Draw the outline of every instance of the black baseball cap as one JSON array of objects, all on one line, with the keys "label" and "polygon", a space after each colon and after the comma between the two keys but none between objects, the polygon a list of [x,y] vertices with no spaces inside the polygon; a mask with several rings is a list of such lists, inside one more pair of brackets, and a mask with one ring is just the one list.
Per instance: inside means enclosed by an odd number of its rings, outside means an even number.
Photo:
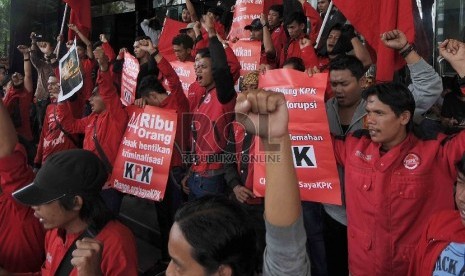
[{"label": "black baseball cap", "polygon": [[261,23],[259,18],[254,19],[251,23],[243,28],[246,30],[259,30],[263,28],[263,27],[262,23]]},{"label": "black baseball cap", "polygon": [[37,174],[36,177],[32,183],[14,192],[12,195],[17,201],[26,205],[42,205],[61,198],[68,195],[98,195],[107,179],[108,175],[103,164],[95,154],[89,151],[80,149],[74,149],[56,153],[49,157]]}]

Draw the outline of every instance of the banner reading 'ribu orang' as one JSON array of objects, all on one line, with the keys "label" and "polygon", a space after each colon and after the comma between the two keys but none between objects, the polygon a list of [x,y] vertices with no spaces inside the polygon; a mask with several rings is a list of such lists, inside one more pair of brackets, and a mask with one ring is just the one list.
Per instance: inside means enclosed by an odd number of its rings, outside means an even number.
[{"label": "banner reading 'ribu orang'", "polygon": [[[302,201],[314,201],[335,204],[341,204],[341,195],[339,179],[328,124],[324,101],[324,97],[327,81],[327,74],[315,74],[312,78],[303,72],[290,69],[278,69],[269,71],[259,77],[259,87],[268,90],[284,93],[289,114],[289,130],[294,162],[298,179],[301,197]],[[254,162],[254,193],[258,196],[265,196],[265,162]],[[263,146],[255,146],[255,153],[259,161],[263,159]],[[280,161],[270,159],[271,163]],[[259,145],[258,137],[255,142]],[[271,154],[268,158],[274,158]]]},{"label": "banner reading 'ribu orang'", "polygon": [[177,117],[176,111],[150,106],[145,106],[144,109],[134,106],[129,106],[127,109],[130,119],[120,147],[118,153],[113,169],[111,181],[111,185],[119,191],[155,201],[160,201],[163,199],[167,183],[173,148],[176,131]]}]

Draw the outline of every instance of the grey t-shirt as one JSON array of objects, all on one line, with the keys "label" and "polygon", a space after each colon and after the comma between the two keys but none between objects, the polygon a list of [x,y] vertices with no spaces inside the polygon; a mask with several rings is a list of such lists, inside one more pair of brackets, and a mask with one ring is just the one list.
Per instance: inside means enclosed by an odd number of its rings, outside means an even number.
[{"label": "grey t-shirt", "polygon": [[263,276],[280,276],[287,275],[304,276],[311,275],[310,268],[310,263],[306,251],[306,236],[304,227],[302,213],[298,220],[292,225],[288,227],[279,227],[269,224],[265,218],[266,234],[266,247],[264,253]]}]

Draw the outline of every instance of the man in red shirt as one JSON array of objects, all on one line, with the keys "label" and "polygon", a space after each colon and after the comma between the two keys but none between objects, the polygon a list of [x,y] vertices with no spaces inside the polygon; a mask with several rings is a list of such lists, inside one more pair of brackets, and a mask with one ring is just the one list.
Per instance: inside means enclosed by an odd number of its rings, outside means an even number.
[{"label": "man in red shirt", "polygon": [[285,25],[288,31],[290,38],[286,45],[285,45],[281,51],[280,60],[280,68],[286,60],[291,57],[296,57],[301,58],[304,62],[306,68],[312,68],[318,64],[318,59],[316,55],[313,47],[314,41],[308,38],[307,37],[305,31],[307,22],[307,18],[303,13],[299,12],[294,12],[287,17],[284,25]]},{"label": "man in red shirt", "polygon": [[2,268],[13,273],[22,273],[38,271],[45,259],[45,255],[43,251],[45,232],[38,220],[34,217],[33,210],[16,202],[11,195],[14,191],[27,185],[33,181],[34,175],[27,163],[26,154],[24,149],[18,142],[16,132],[9,115],[2,101],[0,99],[0,207],[0,275]]},{"label": "man in red shirt", "polygon": [[223,164],[220,160],[226,146],[226,141],[229,134],[230,124],[234,118],[234,108],[236,95],[234,84],[240,65],[233,52],[229,56],[216,36],[213,16],[205,16],[205,25],[209,35],[209,48],[200,50],[196,57],[196,69],[197,81],[189,87],[188,97],[192,114],[191,132],[192,136],[193,163],[188,174],[188,188],[183,185],[191,200],[209,194],[223,194],[225,186]]},{"label": "man in red shirt", "polygon": [[366,101],[366,121],[367,129],[356,131],[343,139],[334,139],[335,159],[345,168],[345,197],[346,201],[349,259],[349,268],[351,275],[407,275],[410,259],[418,242],[422,230],[433,213],[443,210],[450,210],[454,209],[453,194],[453,185],[457,173],[455,165],[461,158],[465,149],[465,131],[453,137],[442,135],[426,140],[419,139],[412,132],[415,103],[412,93],[405,87],[399,84],[390,83],[376,85],[365,90],[363,97]]},{"label": "man in red shirt", "polygon": [[271,38],[277,57],[276,64],[280,64],[279,58],[282,50],[286,44],[288,39],[286,33],[282,24],[283,20],[283,5],[272,5],[268,11],[267,20],[267,24],[264,25],[269,28],[269,32],[271,33]]},{"label": "man in red shirt", "polygon": [[186,34],[182,33],[173,38],[172,42],[173,50],[177,59],[182,62],[184,62],[188,61],[192,62],[194,61],[194,57],[192,55],[192,51],[194,47],[194,42],[190,36]]},{"label": "man in red shirt", "polygon": [[76,148],[79,144],[78,137],[67,132],[63,128],[57,117],[57,111],[56,113],[58,95],[60,91],[60,87],[58,79],[54,76],[50,76],[48,82],[48,88],[51,101],[46,110],[44,121],[34,162],[34,168],[38,170],[41,166],[51,154],[59,151]]},{"label": "man in red shirt", "polygon": [[[121,102],[115,86],[113,84],[113,77],[109,69],[108,57],[105,54],[102,49],[96,49],[94,52],[95,57],[99,64],[99,68],[97,81],[97,85],[90,100],[92,114],[81,119],[75,119],[67,104],[59,103],[57,110],[58,117],[64,130],[70,133],[76,134],[80,133],[84,134],[83,148],[93,152],[103,161],[108,171],[110,172],[116,157],[122,137],[126,128],[128,120],[128,116]],[[122,198],[122,195],[114,189],[110,188],[102,190],[102,195],[112,210],[118,213]]]},{"label": "man in red shirt", "polygon": [[[100,192],[108,176],[105,167],[96,155],[89,151],[77,149],[58,152],[51,156],[38,173],[33,183],[13,193],[13,197],[20,202],[31,207],[35,216],[47,231],[45,241],[46,259],[41,269],[41,275],[115,275],[126,276],[137,275],[137,255],[134,236],[129,229],[116,220],[100,196]],[[92,258],[97,258],[100,262],[95,262]]]}]

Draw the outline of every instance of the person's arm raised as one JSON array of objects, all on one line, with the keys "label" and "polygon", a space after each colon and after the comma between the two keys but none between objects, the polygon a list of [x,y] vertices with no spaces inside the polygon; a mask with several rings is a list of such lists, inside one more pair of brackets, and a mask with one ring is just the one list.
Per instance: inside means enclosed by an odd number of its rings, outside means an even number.
[{"label": "person's arm raised", "polygon": [[239,94],[237,98],[236,109],[236,119],[239,123],[243,124],[248,132],[259,136],[264,146],[266,152],[267,160],[278,160],[275,162],[266,162],[266,169],[265,217],[268,222],[275,226],[285,227],[294,224],[298,219],[301,214],[300,194],[297,183],[296,173],[294,168],[288,129],[288,123],[289,117],[284,94],[262,90],[258,90]]},{"label": "person's arm raised", "polygon": [[13,153],[15,147],[18,141],[16,131],[12,122],[9,114],[1,99],[0,100],[0,133],[2,133],[0,136],[0,158],[7,156]]}]

